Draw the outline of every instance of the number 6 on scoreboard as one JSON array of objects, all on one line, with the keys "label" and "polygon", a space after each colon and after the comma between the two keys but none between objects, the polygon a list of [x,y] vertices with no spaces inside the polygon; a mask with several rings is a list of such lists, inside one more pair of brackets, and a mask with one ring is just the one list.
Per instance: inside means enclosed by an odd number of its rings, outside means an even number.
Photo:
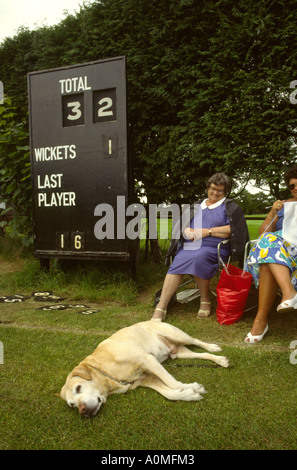
[{"label": "number 6 on scoreboard", "polygon": [[84,251],[85,247],[85,236],[83,232],[72,232],[71,235],[71,248],[75,251]]},{"label": "number 6 on scoreboard", "polygon": [[81,239],[81,235],[75,235],[74,238],[74,249],[76,250],[80,250],[82,246]]}]

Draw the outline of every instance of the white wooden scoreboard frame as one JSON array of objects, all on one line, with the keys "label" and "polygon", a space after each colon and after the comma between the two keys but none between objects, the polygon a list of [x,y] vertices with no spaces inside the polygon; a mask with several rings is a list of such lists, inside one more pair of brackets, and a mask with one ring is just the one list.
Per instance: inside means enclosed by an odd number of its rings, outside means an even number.
[{"label": "white wooden scoreboard frame", "polygon": [[93,229],[98,219],[94,213],[97,205],[104,203],[116,208],[117,196],[124,196],[126,205],[131,204],[133,196],[133,184],[127,140],[126,79],[126,65],[125,56],[72,66],[28,73],[31,164],[32,187],[33,191],[34,255],[42,259],[56,258],[101,259],[131,261],[134,255],[135,244],[126,238],[122,239],[97,239]]}]

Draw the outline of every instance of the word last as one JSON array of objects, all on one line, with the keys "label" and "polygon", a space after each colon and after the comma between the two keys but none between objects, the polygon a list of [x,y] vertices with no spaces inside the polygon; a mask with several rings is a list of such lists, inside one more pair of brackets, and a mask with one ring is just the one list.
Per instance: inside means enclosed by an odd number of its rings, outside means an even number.
[{"label": "word last", "polygon": [[47,175],[47,174],[43,176],[45,177],[41,177],[41,175],[37,175],[37,185],[38,189],[51,188],[61,188],[63,174],[55,174]]}]

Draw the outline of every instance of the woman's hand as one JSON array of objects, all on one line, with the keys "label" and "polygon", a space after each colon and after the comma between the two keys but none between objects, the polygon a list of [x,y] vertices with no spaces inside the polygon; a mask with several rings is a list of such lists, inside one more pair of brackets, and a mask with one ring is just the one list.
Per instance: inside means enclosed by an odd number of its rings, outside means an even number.
[{"label": "woman's hand", "polygon": [[193,229],[193,241],[195,241],[199,240],[205,236],[205,230],[207,230],[202,228],[198,229],[200,228],[196,229]]},{"label": "woman's hand", "polygon": [[282,209],[282,208],[284,204],[285,200],[279,200],[275,201],[273,205],[271,210],[274,214],[275,216],[277,212]]},{"label": "woman's hand", "polygon": [[186,228],[184,231],[184,236],[188,239],[192,241],[196,241],[201,239],[209,235],[209,229],[201,228],[194,229],[192,228]]},{"label": "woman's hand", "polygon": [[208,229],[195,229],[187,227],[184,231],[184,237],[192,241],[196,241],[206,236],[206,234],[208,231]]},{"label": "woman's hand", "polygon": [[191,228],[187,227],[184,231],[184,237],[188,239],[188,240],[192,240],[193,242],[194,238],[194,230]]},{"label": "woman's hand", "polygon": [[278,218],[277,214],[279,210],[283,207],[285,200],[278,200],[274,202],[272,207],[270,211],[267,215],[265,219],[259,229],[259,234],[261,235],[265,232],[269,231],[270,232],[274,232],[276,229],[276,225]]}]

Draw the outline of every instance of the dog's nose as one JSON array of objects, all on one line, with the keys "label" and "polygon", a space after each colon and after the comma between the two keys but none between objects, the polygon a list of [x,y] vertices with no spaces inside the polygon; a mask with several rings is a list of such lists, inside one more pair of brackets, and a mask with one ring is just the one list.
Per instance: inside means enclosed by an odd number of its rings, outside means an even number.
[{"label": "dog's nose", "polygon": [[79,405],[79,413],[81,414],[85,414],[89,411],[88,410],[86,403],[82,402]]},{"label": "dog's nose", "polygon": [[96,406],[92,408],[88,407],[86,403],[85,402],[81,402],[78,407],[78,408],[80,415],[87,417],[90,417],[95,416],[98,410],[98,407]]}]

